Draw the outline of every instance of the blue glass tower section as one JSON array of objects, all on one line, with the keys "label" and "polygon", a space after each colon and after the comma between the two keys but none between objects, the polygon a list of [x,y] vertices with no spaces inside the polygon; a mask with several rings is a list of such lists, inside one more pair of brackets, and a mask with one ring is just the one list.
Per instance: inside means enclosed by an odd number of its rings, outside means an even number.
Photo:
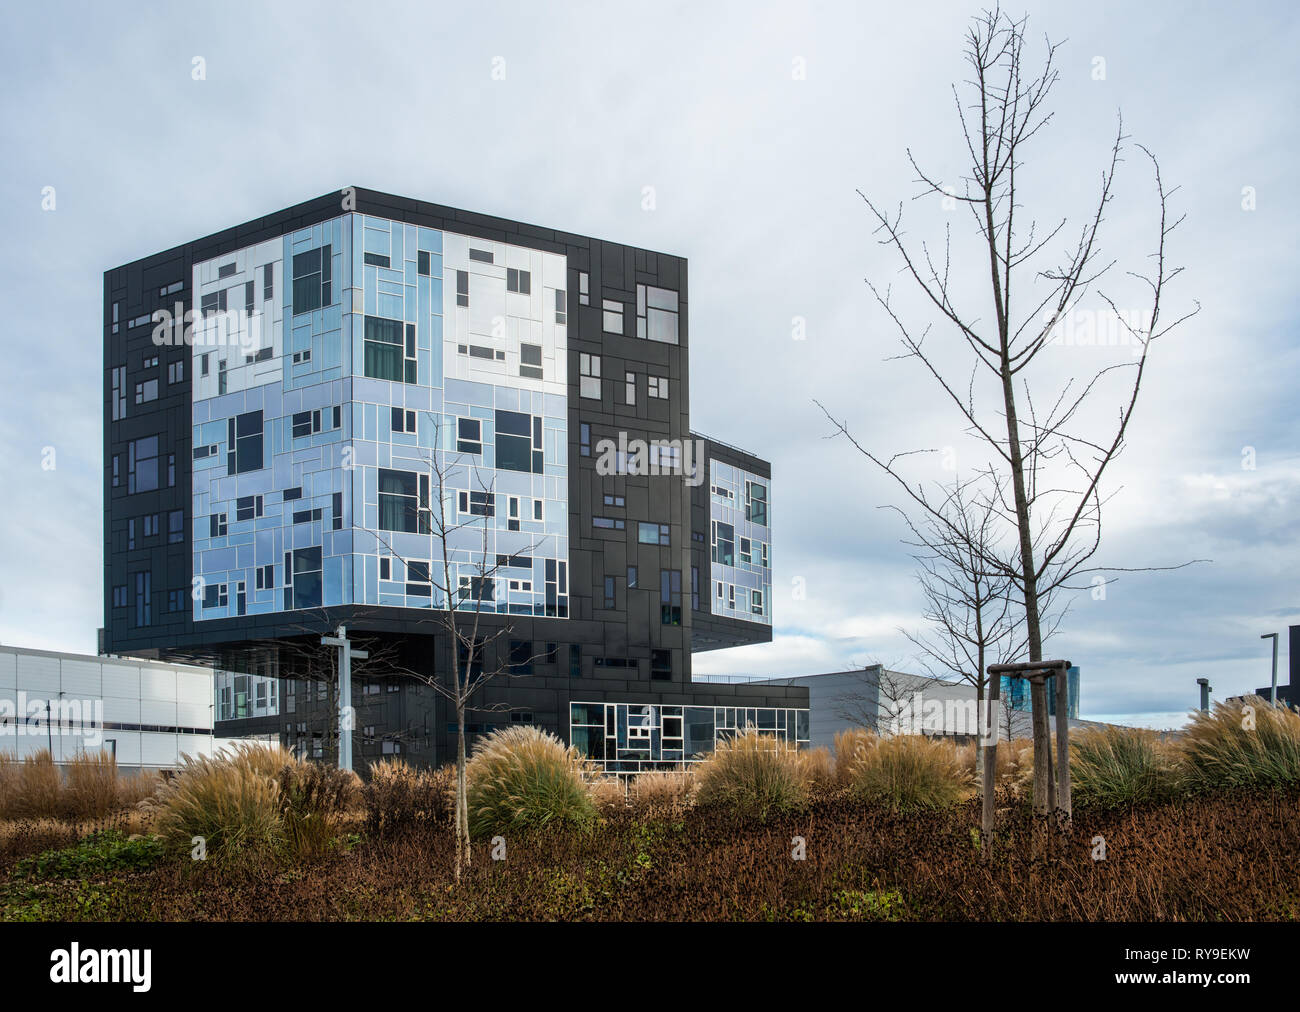
[{"label": "blue glass tower section", "polygon": [[[1031,683],[1026,679],[1016,679],[1003,675],[1001,681],[1000,695],[1012,709],[1027,712],[1031,711]],[[1071,719],[1079,719],[1080,686],[1080,670],[1076,665],[1067,669],[1067,716]],[[1056,716],[1056,678],[1051,678],[1046,685],[1049,716]]]},{"label": "blue glass tower section", "polygon": [[443,530],[455,604],[494,612],[568,617],[567,336],[564,256],[360,214],[349,214],[194,266],[195,300],[204,314],[193,335],[193,613],[196,621],[342,605],[435,607],[443,605]]}]

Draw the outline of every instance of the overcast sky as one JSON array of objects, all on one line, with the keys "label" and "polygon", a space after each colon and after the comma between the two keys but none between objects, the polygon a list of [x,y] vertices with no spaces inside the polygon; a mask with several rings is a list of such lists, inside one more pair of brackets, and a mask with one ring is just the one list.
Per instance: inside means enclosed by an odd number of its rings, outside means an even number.
[{"label": "overcast sky", "polygon": [[[964,168],[950,85],[963,77],[962,41],[974,4],[292,4],[78,5],[50,2],[11,9],[0,45],[4,150],[0,244],[7,367],[0,413],[0,643],[93,653],[101,619],[102,271],[350,183],[682,255],[690,261],[692,426],[773,462],[774,643],[695,657],[696,671],[807,674],[878,660],[907,670],[913,655],[899,628],[918,628],[921,600],[898,519],[885,509],[899,494],[843,441],[831,441],[816,396],[881,453],[953,445],[960,474],[975,465],[957,417],[914,363],[891,361],[897,338],[863,280],[895,285],[912,324],[930,319],[905,290],[896,259],[876,243],[858,189],[890,207],[903,200],[919,241],[969,226],[933,201],[915,202],[907,149],[939,179],[957,181]],[[1296,507],[1300,503],[1295,180],[1300,22],[1290,4],[1107,3],[1028,5],[1035,57],[1044,34],[1061,42],[1053,122],[1026,154],[1024,212],[1047,224],[1088,213],[1120,110],[1127,132],[1158,155],[1182,225],[1170,255],[1187,270],[1170,292],[1170,313],[1201,302],[1201,313],[1155,348],[1127,448],[1109,480],[1102,562],[1123,567],[1213,560],[1176,571],[1125,575],[1099,600],[1081,593],[1048,651],[1082,666],[1082,712],[1168,727],[1197,699],[1196,676],[1208,675],[1219,698],[1268,683],[1270,631],[1284,633],[1300,616]],[[1157,232],[1151,171],[1130,147],[1102,237],[1120,307],[1141,307],[1120,271],[1142,269]],[[1115,351],[1057,348],[1046,380],[1091,374]],[[984,321],[981,265],[966,258],[955,283]],[[1119,401],[1111,395],[1089,422],[1107,425]],[[792,340],[793,318],[806,320],[806,341]],[[53,446],[58,466],[42,470],[42,449]],[[42,209],[43,188],[54,187],[55,209]]]}]

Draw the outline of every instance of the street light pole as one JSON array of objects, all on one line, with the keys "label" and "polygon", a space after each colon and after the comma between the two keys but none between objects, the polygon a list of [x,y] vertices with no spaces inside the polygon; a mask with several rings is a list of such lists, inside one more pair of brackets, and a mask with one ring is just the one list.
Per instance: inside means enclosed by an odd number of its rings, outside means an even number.
[{"label": "street light pole", "polygon": [[1203,712],[1209,712],[1209,695],[1212,688],[1209,683],[1208,678],[1201,677],[1196,680],[1200,690],[1200,710]]},{"label": "street light pole", "polygon": [[1278,650],[1278,633],[1261,634],[1261,639],[1272,639],[1272,677],[1270,697],[1270,703],[1276,707],[1277,695],[1277,672]]},{"label": "street light pole", "polygon": [[354,656],[361,659],[369,658],[368,651],[353,649],[346,633],[346,626],[341,624],[336,631],[337,635],[333,637],[327,636],[321,638],[321,644],[339,647],[339,679],[340,685],[338,722],[339,730],[338,761],[339,769],[352,771],[352,735],[353,715],[351,697],[351,660]]}]

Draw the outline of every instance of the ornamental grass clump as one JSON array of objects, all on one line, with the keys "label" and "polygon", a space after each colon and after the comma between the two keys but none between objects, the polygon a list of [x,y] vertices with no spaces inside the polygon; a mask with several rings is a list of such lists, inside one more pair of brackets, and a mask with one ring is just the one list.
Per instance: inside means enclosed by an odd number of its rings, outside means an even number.
[{"label": "ornamental grass clump", "polygon": [[59,818],[63,816],[62,778],[49,750],[42,749],[20,760],[12,754],[0,755],[0,817],[10,819]]},{"label": "ornamental grass clump", "polygon": [[1197,712],[1174,750],[1179,784],[1185,791],[1199,793],[1227,790],[1283,788],[1300,783],[1300,714],[1282,707],[1275,707],[1259,696],[1250,696],[1239,702],[1216,704],[1212,713]]},{"label": "ornamental grass clump", "polygon": [[[276,775],[265,772],[266,761],[252,752],[272,751],[241,744],[233,755],[184,756],[180,769],[143,805],[153,813],[153,832],[161,838],[169,854],[189,854],[196,859],[224,860],[252,852],[278,856],[286,851],[286,835],[280,807],[280,786]],[[280,749],[286,762],[292,758]]]},{"label": "ornamental grass clump", "polygon": [[910,813],[943,809],[958,803],[971,794],[971,776],[962,766],[955,745],[949,741],[917,735],[898,735],[886,738],[868,735],[855,739],[850,751],[841,753],[842,773],[854,798],[865,804],[884,807],[892,811]]},{"label": "ornamental grass clump", "polygon": [[243,743],[213,756],[185,756],[181,769],[140,806],[152,814],[153,832],[162,838],[168,852],[219,860],[242,856],[293,858],[316,856],[328,850],[338,839],[341,821],[359,802],[360,786],[355,774],[296,758],[284,748],[256,743]]},{"label": "ornamental grass clump", "polygon": [[1079,807],[1094,806],[1101,809],[1129,808],[1136,805],[1167,800],[1173,792],[1173,767],[1166,749],[1155,732],[1137,728],[1109,726],[1086,730],[1070,737],[1070,771],[1072,804]]},{"label": "ornamental grass clump", "polygon": [[701,807],[722,807],[742,816],[764,819],[773,814],[802,807],[807,799],[807,788],[795,747],[772,735],[764,735],[752,729],[719,743],[715,751],[700,764],[696,772],[697,789],[696,800]]},{"label": "ornamental grass clump", "polygon": [[530,726],[517,726],[494,731],[478,742],[466,768],[469,830],[474,839],[564,824],[581,830],[590,827],[596,820],[596,810],[583,778],[587,767],[580,753],[552,734]]}]

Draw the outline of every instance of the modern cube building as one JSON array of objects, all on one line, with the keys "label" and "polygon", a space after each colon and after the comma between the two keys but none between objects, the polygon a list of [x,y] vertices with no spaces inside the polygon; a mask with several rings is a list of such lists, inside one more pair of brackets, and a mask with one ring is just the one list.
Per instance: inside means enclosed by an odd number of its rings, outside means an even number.
[{"label": "modern cube building", "polygon": [[328,652],[311,649],[339,623],[390,660],[353,672],[357,764],[386,753],[439,764],[454,755],[454,711],[406,671],[447,677],[456,651],[436,618],[449,605],[481,623],[485,669],[504,671],[474,699],[473,733],[514,722],[544,726],[619,770],[688,760],[712,748],[717,736],[751,724],[800,742],[808,739],[807,689],[692,683],[691,652],[771,640],[771,467],[749,453],[691,432],[687,265],[681,258],[357,188],[348,188],[106,272],[104,282],[105,652],[199,662],[246,673],[217,685],[217,734],[277,734],[287,744],[321,756],[329,741]]}]

